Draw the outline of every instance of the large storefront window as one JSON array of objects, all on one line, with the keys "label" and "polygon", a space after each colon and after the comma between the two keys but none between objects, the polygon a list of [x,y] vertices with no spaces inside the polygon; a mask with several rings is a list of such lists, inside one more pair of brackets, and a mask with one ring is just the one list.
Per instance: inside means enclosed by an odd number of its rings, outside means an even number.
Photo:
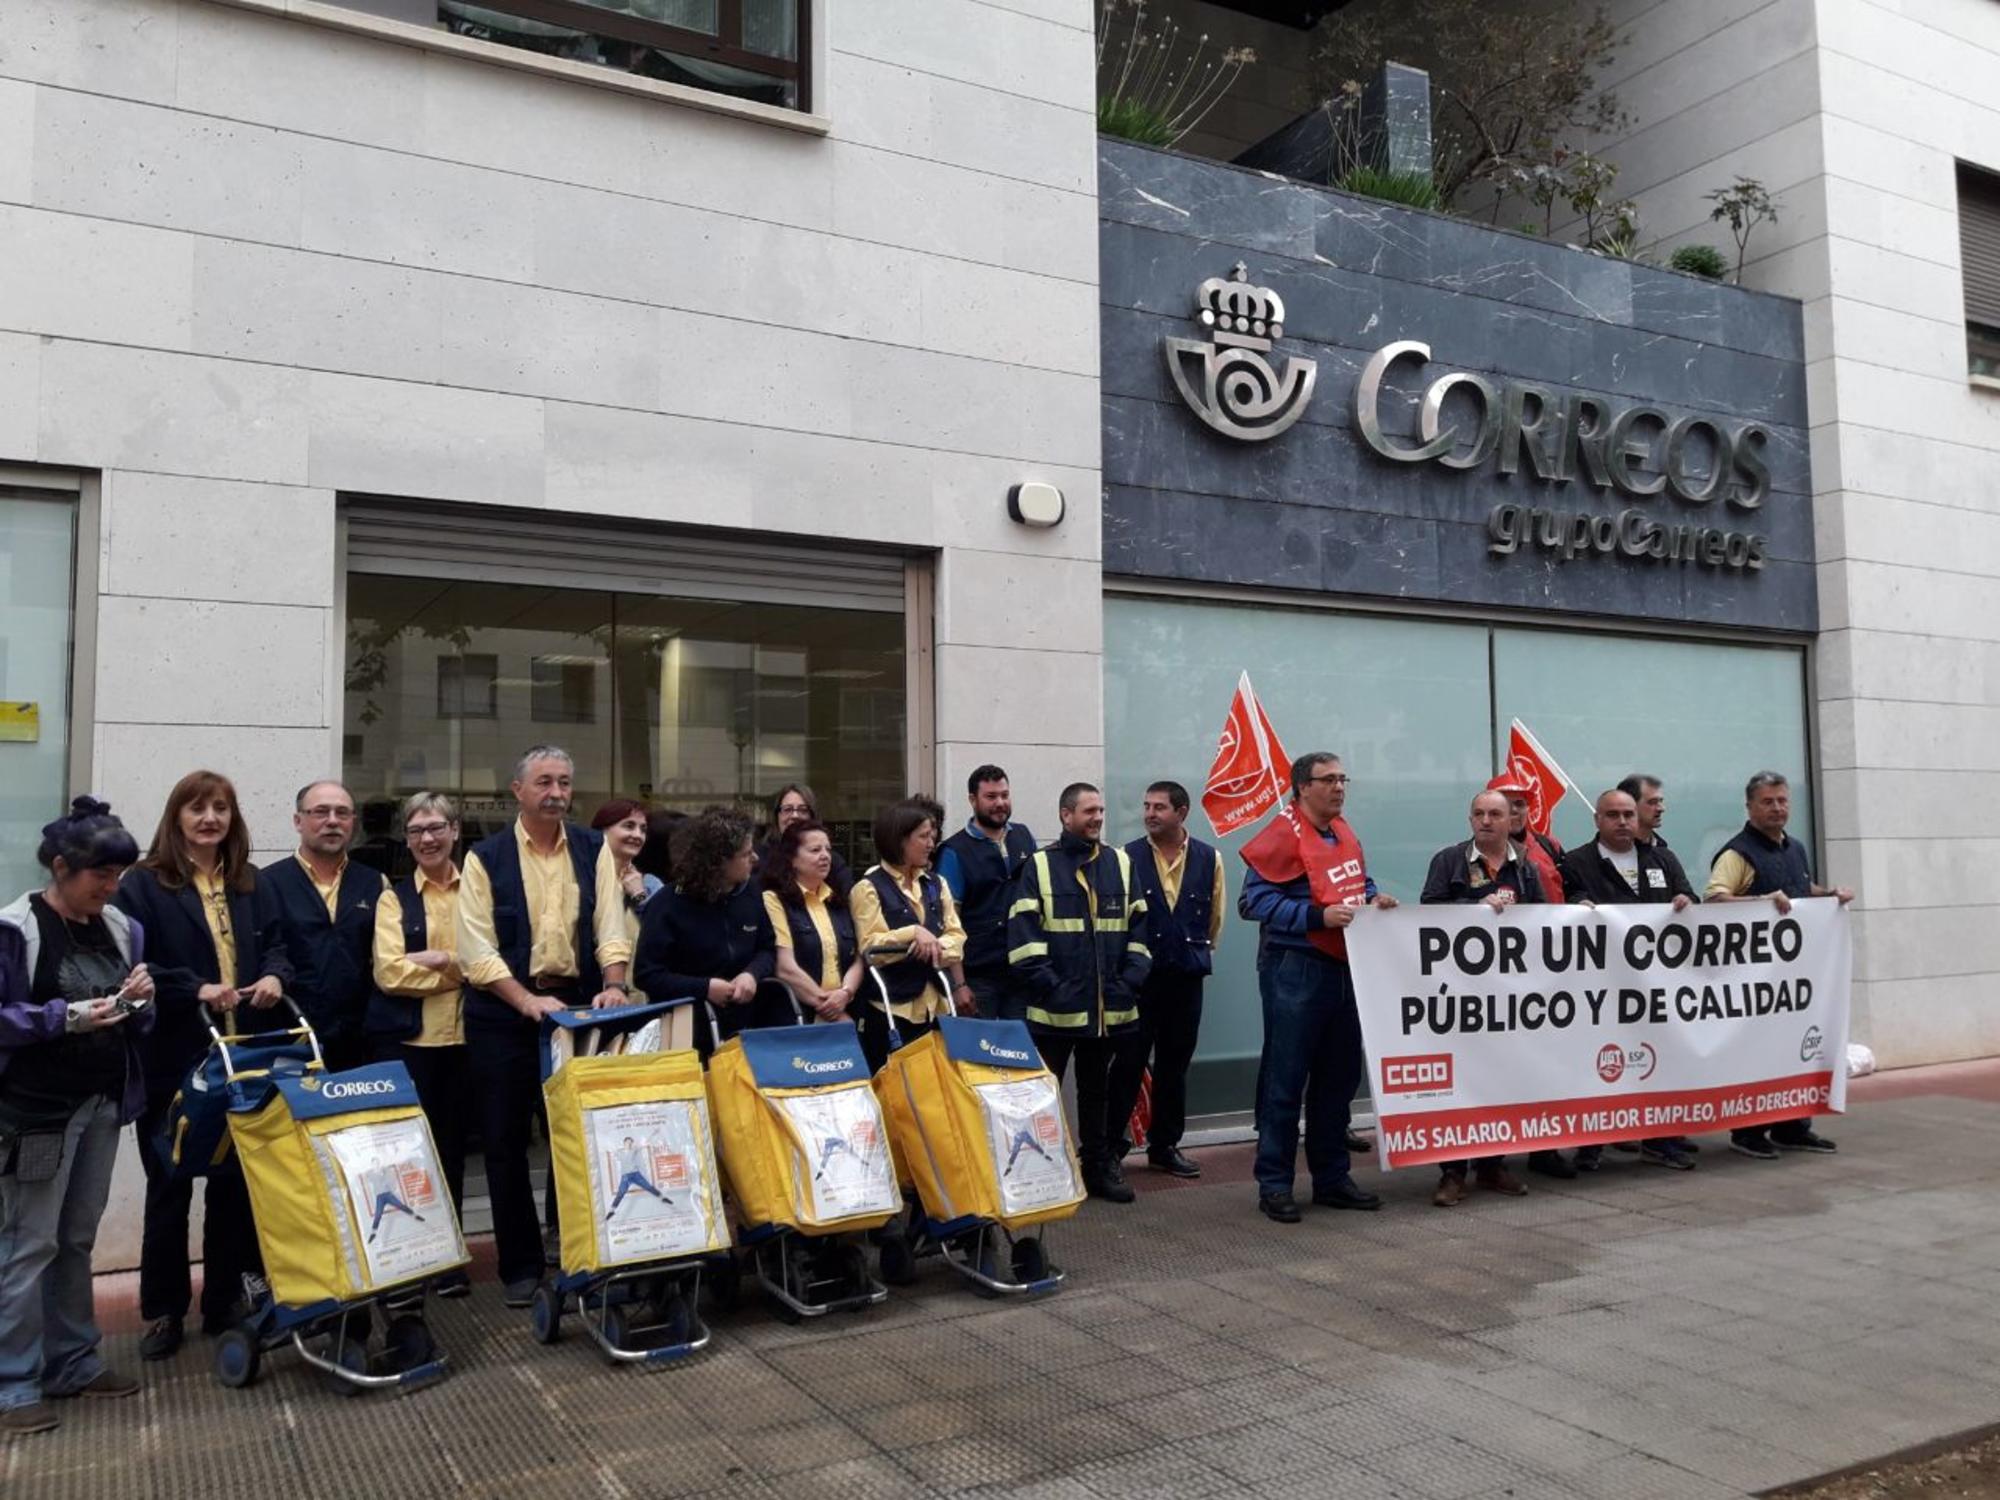
[{"label": "large storefront window", "polygon": [[41,827],[62,812],[67,796],[76,506],[72,495],[0,486],[0,900],[8,900],[45,878],[36,860]]},{"label": "large storefront window", "polygon": [[811,784],[849,859],[863,857],[874,809],[904,793],[906,685],[903,616],[891,612],[663,597],[604,591],[512,586],[355,573],[348,578],[344,773],[363,809],[365,856],[387,865],[400,853],[392,821],[397,800],[423,788],[448,792],[462,800],[468,841],[507,822],[515,809],[508,787],[518,753],[538,741],[560,744],[576,758],[579,821],[612,795],[633,795],[657,806],[691,811],[719,802],[759,813],[776,787],[793,780]]},{"label": "large storefront window", "polygon": [[[1494,770],[1510,719],[1521,717],[1581,787],[1593,794],[1635,770],[1658,774],[1668,783],[1667,836],[1698,884],[1714,852],[1742,821],[1742,784],[1752,771],[1769,766],[1794,776],[1794,833],[1812,841],[1802,649],[1654,639],[1301,609],[1112,596],[1105,606],[1108,837],[1138,837],[1142,789],[1155,778],[1181,781],[1197,798],[1237,676],[1246,669],[1289,753],[1326,749],[1342,755],[1354,780],[1348,806],[1378,883],[1404,901],[1417,900],[1431,853],[1467,833],[1466,805]],[[1256,933],[1235,918],[1244,833],[1224,843],[1231,906],[1204,1012],[1201,1049],[1190,1085],[1194,1110],[1211,1113],[1249,1108],[1262,1027],[1255,975]],[[1572,798],[1558,809],[1556,834],[1568,844],[1591,836],[1590,809]],[[1214,840],[1197,805],[1191,827]]]}]

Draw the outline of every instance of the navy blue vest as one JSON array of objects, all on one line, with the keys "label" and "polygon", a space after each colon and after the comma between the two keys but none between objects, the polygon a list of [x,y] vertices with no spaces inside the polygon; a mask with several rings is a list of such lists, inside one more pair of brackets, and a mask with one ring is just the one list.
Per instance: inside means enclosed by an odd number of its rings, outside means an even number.
[{"label": "navy blue vest", "polygon": [[1148,937],[1154,972],[1167,971],[1204,976],[1212,973],[1212,951],[1209,938],[1217,858],[1216,849],[1190,836],[1186,848],[1177,908],[1168,908],[1151,841],[1142,836],[1126,846],[1136,882],[1147,901]]},{"label": "navy blue vest", "polygon": [[[920,925],[941,938],[944,931],[942,879],[928,870],[919,877],[923,903],[922,920],[888,871],[876,867],[864,876],[877,893],[885,926],[891,930]],[[913,959],[884,964],[879,970],[892,1002],[907,1003],[919,998],[934,981],[934,971]]]},{"label": "navy blue vest", "polygon": [[[472,848],[489,876],[498,953],[515,979],[527,986],[533,977],[529,966],[533,943],[532,918],[527,905],[515,824],[510,823]],[[579,911],[573,942],[579,969],[577,991],[587,1000],[604,988],[597,960],[594,922],[596,867],[602,844],[601,833],[566,823],[567,846],[579,892]],[[482,991],[467,988],[465,1012],[468,1021],[523,1023],[521,1014],[501,1000]]]},{"label": "navy blue vest", "polygon": [[1753,867],[1754,879],[1746,895],[1766,895],[1781,891],[1794,898],[1811,895],[1812,877],[1807,855],[1800,841],[1788,836],[1781,846],[1747,822],[1745,827],[1722,847],[1724,851],[1734,851]]},{"label": "navy blue vest", "polygon": [[[372,1039],[390,1042],[403,1042],[417,1036],[421,1030],[423,999],[419,997],[388,995],[377,986],[371,994],[364,1027]],[[429,947],[427,911],[413,875],[391,885],[391,889],[400,903],[405,953],[420,952]]]},{"label": "navy blue vest", "polygon": [[275,903],[293,979],[288,991],[324,1042],[361,1035],[373,987],[372,958],[375,902],[384,884],[379,871],[352,861],[345,867],[337,889],[334,917],[296,857],[286,857],[258,870],[258,883]]},{"label": "navy blue vest", "polygon": [[[780,897],[780,905],[785,915],[793,946],[793,959],[814,983],[819,983],[823,972],[824,954],[819,931],[805,905],[792,903]],[[855,960],[858,950],[857,930],[851,910],[845,904],[826,908],[835,934],[837,951],[837,967],[843,975]]]},{"label": "navy blue vest", "polygon": [[1004,832],[1004,848],[990,839],[962,828],[945,841],[944,848],[953,850],[962,872],[963,896],[957,906],[966,935],[965,966],[968,970],[1004,970],[1008,967],[1007,929],[1008,912],[1017,892],[1019,869],[1037,848],[1030,831],[1017,824],[1010,824]]}]

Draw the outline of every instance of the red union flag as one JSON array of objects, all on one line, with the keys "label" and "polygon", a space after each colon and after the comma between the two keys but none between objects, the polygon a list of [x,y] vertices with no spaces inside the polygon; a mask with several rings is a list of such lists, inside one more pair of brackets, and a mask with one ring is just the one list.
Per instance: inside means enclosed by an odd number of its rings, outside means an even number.
[{"label": "red union flag", "polygon": [[1507,766],[1516,781],[1526,788],[1528,799],[1527,824],[1532,831],[1547,836],[1551,835],[1554,809],[1571,787],[1570,780],[1518,718],[1511,721]]},{"label": "red union flag", "polygon": [[1257,698],[1246,671],[1241,674],[1222,729],[1218,748],[1202,792],[1201,803],[1217,835],[1226,836],[1258,820],[1280,801],[1288,783],[1289,760]]}]

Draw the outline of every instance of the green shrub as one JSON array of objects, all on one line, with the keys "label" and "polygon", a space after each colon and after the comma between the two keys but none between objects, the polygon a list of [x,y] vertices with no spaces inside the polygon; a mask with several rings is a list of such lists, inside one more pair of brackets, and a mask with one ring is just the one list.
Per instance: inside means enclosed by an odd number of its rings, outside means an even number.
[{"label": "green shrub", "polygon": [[1691,244],[1679,247],[1671,255],[1669,263],[1672,269],[1710,279],[1721,280],[1728,274],[1728,263],[1722,252],[1716,247],[1704,244]]},{"label": "green shrub", "polygon": [[1421,171],[1387,171],[1367,166],[1354,168],[1341,177],[1336,186],[1347,192],[1426,210],[1441,211],[1445,205],[1429,173]]},{"label": "green shrub", "polygon": [[1160,146],[1172,144],[1178,135],[1171,122],[1164,114],[1133,98],[1100,98],[1098,102],[1098,130],[1103,134],[1144,144]]}]

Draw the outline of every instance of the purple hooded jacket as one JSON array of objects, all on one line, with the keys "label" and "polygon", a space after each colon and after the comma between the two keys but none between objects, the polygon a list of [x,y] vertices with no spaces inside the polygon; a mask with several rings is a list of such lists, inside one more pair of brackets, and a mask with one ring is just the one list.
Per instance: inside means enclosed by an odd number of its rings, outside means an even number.
[{"label": "purple hooded jacket", "polygon": [[[32,1048],[61,1039],[66,1031],[67,1003],[59,999],[38,1004],[32,1000],[32,977],[41,937],[25,895],[0,912],[0,1075],[18,1061],[32,1067]],[[131,1015],[119,1026],[126,1060],[125,1086],[120,1104],[120,1124],[134,1120],[144,1107],[145,1077],[139,1053],[139,1039],[154,1025],[154,1009],[150,1006]],[[107,905],[103,915],[127,964],[143,962],[143,928],[118,908]]]}]

